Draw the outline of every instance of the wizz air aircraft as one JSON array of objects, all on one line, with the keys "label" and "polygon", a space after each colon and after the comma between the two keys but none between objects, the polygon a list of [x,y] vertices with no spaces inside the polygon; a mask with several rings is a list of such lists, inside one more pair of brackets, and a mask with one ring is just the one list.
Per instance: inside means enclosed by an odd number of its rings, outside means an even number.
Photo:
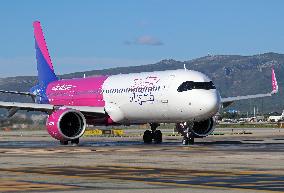
[{"label": "wizz air aircraft", "polygon": [[8,109],[8,116],[13,116],[18,110],[39,111],[47,113],[48,115],[46,126],[48,133],[54,138],[60,141],[61,145],[67,145],[69,141],[73,144],[79,144],[79,139],[84,133],[87,125],[113,125],[150,124],[150,129],[144,132],[143,139],[145,143],[162,143],[162,132],[157,129],[160,123],[175,123],[177,131],[183,135],[183,144],[194,144],[194,138],[205,137],[209,135],[214,129],[214,116],[218,111],[221,106],[225,107],[238,100],[266,97],[271,96],[279,91],[274,71],[272,68],[272,92],[264,94],[241,96],[226,98],[221,98],[212,81],[205,75],[199,72],[184,69],[163,71],[148,72],[81,78],[59,80],[55,73],[39,21],[33,22],[38,76],[38,84],[32,88],[27,92],[7,91],[1,90],[2,93],[18,94],[32,97],[35,103],[4,102],[0,102],[0,107]]}]

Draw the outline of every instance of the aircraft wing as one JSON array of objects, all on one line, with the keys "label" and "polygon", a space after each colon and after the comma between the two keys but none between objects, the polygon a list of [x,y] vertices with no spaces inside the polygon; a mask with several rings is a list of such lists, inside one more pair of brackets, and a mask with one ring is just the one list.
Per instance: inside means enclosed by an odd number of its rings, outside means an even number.
[{"label": "aircraft wing", "polygon": [[277,93],[278,91],[278,85],[275,74],[273,67],[272,69],[272,92],[264,94],[249,95],[243,96],[230,97],[226,98],[221,98],[221,102],[223,106],[223,108],[225,108],[232,104],[232,103],[236,101],[249,99],[260,98],[272,96],[272,95]]},{"label": "aircraft wing", "polygon": [[4,102],[0,101],[0,108],[5,108],[9,110],[8,118],[14,114],[19,110],[36,111],[45,112],[50,114],[51,113],[57,109],[62,108],[62,107],[67,108],[74,109],[86,114],[90,113],[100,115],[105,115],[105,111],[104,107],[100,107],[82,106],[59,106],[48,104],[41,104],[31,103],[11,102]]},{"label": "aircraft wing", "polygon": [[259,98],[268,97],[273,95],[273,93],[268,93],[266,94],[261,94],[251,95],[241,96],[231,97],[225,98],[221,98],[221,102],[223,106],[223,108],[225,108],[229,106],[234,102],[236,101],[250,99]]}]

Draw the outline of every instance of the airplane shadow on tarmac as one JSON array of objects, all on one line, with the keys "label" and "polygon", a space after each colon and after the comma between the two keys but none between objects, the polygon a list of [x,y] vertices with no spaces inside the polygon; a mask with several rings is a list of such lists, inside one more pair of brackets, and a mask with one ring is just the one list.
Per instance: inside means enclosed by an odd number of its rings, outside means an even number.
[{"label": "airplane shadow on tarmac", "polygon": [[[269,141],[265,142],[265,140],[243,140],[209,141],[203,141],[197,142],[193,145],[188,145],[194,147],[200,147],[204,146],[208,147],[213,146],[212,147],[226,147],[229,149],[242,148],[256,148],[257,145],[259,150],[265,148],[272,149],[273,148],[277,150],[284,149],[284,139],[277,138]],[[123,147],[128,146],[139,147],[143,146],[144,147],[153,147],[172,146],[176,146],[183,147],[180,141],[167,141],[160,144],[145,144],[141,141],[86,141],[82,141],[77,147]],[[0,141],[0,148],[46,148],[50,147],[54,148],[59,147],[66,147],[61,145],[56,141]],[[73,145],[67,145],[68,148]]]},{"label": "airplane shadow on tarmac", "polygon": [[[209,138],[203,141],[202,140],[196,141],[194,145],[188,145],[193,147],[202,146],[219,146],[242,147],[248,147],[257,145],[262,146],[277,146],[283,148],[284,144],[284,138],[274,137],[268,138],[264,138],[256,139],[258,138],[247,139],[249,138],[243,139],[223,139],[213,140]],[[142,140],[138,140],[108,139],[85,139],[83,138],[78,146],[79,147],[102,147],[107,146],[105,147],[111,146],[109,147],[115,146],[119,147],[120,146],[143,146],[147,147],[154,146],[183,146],[180,139],[176,138],[172,138],[166,139],[163,143],[159,144],[151,143],[153,144],[144,144]],[[55,147],[63,147],[65,146],[59,145],[58,141],[52,140],[30,140],[32,141],[25,140],[19,141],[21,140],[8,140],[10,141],[4,140],[6,141],[0,141],[0,148],[11,148],[20,147],[24,148],[27,147],[31,148],[36,147],[36,148]],[[67,146],[72,146],[71,144]]]}]

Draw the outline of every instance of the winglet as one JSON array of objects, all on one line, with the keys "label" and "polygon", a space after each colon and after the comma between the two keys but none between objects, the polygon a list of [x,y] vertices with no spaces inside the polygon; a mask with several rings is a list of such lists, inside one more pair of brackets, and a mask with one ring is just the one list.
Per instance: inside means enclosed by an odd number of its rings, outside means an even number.
[{"label": "winglet", "polygon": [[278,91],[278,85],[274,70],[272,67],[272,90],[271,94],[276,94]]}]

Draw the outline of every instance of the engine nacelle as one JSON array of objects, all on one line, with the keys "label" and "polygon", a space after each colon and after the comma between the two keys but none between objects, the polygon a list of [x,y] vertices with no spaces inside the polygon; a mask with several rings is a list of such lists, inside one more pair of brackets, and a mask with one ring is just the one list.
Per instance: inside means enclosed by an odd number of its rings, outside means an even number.
[{"label": "engine nacelle", "polygon": [[215,121],[213,118],[209,118],[209,119],[203,121],[195,122],[190,122],[180,123],[176,125],[176,130],[184,136],[187,136],[187,132],[189,132],[192,136],[197,137],[205,137],[212,133],[214,131],[215,127]]},{"label": "engine nacelle", "polygon": [[46,124],[47,130],[50,135],[54,138],[58,140],[65,141],[69,140],[76,139],[82,136],[85,131],[86,127],[86,121],[84,115],[79,111],[73,109],[63,108],[55,111],[50,115],[48,116]]},{"label": "engine nacelle", "polygon": [[193,127],[190,128],[190,130],[194,136],[199,137],[205,137],[209,135],[214,131],[215,127],[215,122],[213,118],[209,118],[209,119],[202,121],[198,122],[194,122]]}]

